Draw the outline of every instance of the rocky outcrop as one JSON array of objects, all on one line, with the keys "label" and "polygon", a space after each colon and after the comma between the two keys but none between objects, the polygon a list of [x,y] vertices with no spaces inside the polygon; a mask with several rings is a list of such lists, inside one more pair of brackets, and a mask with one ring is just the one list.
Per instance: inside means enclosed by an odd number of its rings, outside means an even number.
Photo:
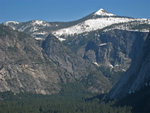
[{"label": "rocky outcrop", "polygon": [[43,94],[50,94],[57,93],[59,92],[61,87],[59,84],[61,80],[60,79],[60,75],[64,77],[64,72],[63,70],[58,68],[52,61],[48,59],[46,55],[42,52],[42,48],[40,48],[35,40],[31,37],[30,36],[23,33],[18,32],[11,29],[2,25],[0,25],[0,92],[9,91],[11,91],[15,93],[22,92],[29,92]]},{"label": "rocky outcrop", "polygon": [[68,46],[80,56],[94,64],[101,67],[105,67],[115,71],[122,71],[122,72],[126,71],[129,67],[137,52],[138,52],[142,45],[146,36],[146,33],[140,32],[127,31],[119,30],[113,30],[105,32],[101,31],[97,31],[85,34],[79,35],[76,36],[71,39],[66,40],[64,43]]},{"label": "rocky outcrop", "polygon": [[145,86],[149,85],[150,81],[150,33],[149,33],[144,43],[139,51],[134,58],[130,67],[127,71],[121,78],[117,84],[113,87],[109,94],[109,97],[112,98],[121,98],[127,95],[128,94],[133,93],[138,90],[139,90]]},{"label": "rocky outcrop", "polygon": [[72,80],[76,81],[80,81],[84,86],[88,88],[89,91],[96,92],[100,92],[100,93],[108,91],[111,85],[110,84],[106,77],[104,77],[102,73],[98,70],[97,70],[96,66],[92,64],[88,61],[84,60],[84,59],[73,52],[68,48],[61,43],[54,35],[50,34],[43,43],[42,46],[42,47],[44,51],[49,57],[52,61],[56,63],[57,65],[58,66],[63,69],[70,73],[71,73],[71,75],[74,79]]},{"label": "rocky outcrop", "polygon": [[42,44],[42,47],[39,47],[37,41],[28,35],[20,32],[15,31],[8,27],[0,25],[0,92],[11,91],[15,93],[24,92],[28,92],[42,94],[51,94],[58,93],[61,89],[63,84],[79,82],[86,90],[95,93],[102,93],[106,92],[111,88],[111,84],[95,66],[87,61],[78,56],[60,42],[57,38],[50,34]]}]

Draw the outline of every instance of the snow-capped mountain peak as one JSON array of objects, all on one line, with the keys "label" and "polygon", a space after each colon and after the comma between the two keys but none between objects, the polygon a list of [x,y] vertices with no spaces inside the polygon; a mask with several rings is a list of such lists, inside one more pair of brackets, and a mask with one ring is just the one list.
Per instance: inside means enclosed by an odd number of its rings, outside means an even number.
[{"label": "snow-capped mountain peak", "polygon": [[4,23],[5,25],[12,24],[19,24],[19,22],[15,21],[8,21]]},{"label": "snow-capped mountain peak", "polygon": [[[133,31],[140,31],[137,29],[132,29],[138,25],[147,24],[149,25],[150,24],[150,20],[146,19],[128,18],[130,17],[117,16],[104,10],[105,9],[101,9],[91,15],[89,16],[93,18],[87,18],[83,21],[80,22],[76,24],[65,28],[59,29],[53,32],[52,32],[58,39],[63,38],[65,39],[65,37],[70,36],[77,34],[87,33],[93,31],[99,30],[101,29],[105,29],[105,31],[107,31],[113,29],[117,29]],[[142,32],[148,31],[145,29],[141,29]],[[132,27],[131,25],[132,22]],[[110,27],[109,29],[107,28]]]},{"label": "snow-capped mountain peak", "polygon": [[94,15],[103,16],[116,16],[113,14],[108,12],[101,8],[102,9],[100,9],[94,13]]}]

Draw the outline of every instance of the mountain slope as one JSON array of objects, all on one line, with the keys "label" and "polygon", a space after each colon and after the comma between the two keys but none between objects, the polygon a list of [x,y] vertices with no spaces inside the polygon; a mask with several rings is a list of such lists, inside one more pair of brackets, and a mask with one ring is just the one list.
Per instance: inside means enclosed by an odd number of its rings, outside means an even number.
[{"label": "mountain slope", "polygon": [[11,91],[15,93],[22,92],[29,92],[43,94],[51,94],[60,92],[61,86],[59,85],[60,81],[60,75],[61,73],[61,77],[65,75],[63,70],[58,68],[52,61],[48,59],[46,55],[42,52],[42,48],[39,47],[37,43],[33,38],[28,35],[13,30],[5,26],[1,25],[0,26],[0,92],[9,91]]},{"label": "mountain slope", "polygon": [[112,89],[109,94],[110,98],[121,98],[127,95],[128,94],[134,93],[135,91],[139,90],[145,86],[149,85],[150,77],[150,69],[149,71],[150,67],[150,33],[149,33],[141,49],[137,54],[137,57],[136,55],[134,60],[133,60],[131,65],[127,72],[123,75],[119,81]]},{"label": "mountain slope", "polygon": [[0,82],[0,92],[9,91],[9,90],[15,93],[22,92],[27,92],[43,94],[49,94],[58,93],[62,89],[64,85],[66,85],[70,83],[74,84],[78,83],[83,86],[86,91],[96,93],[103,93],[108,91],[112,87],[108,79],[92,64],[78,56],[73,52],[62,44],[55,36],[49,35],[46,39],[42,44],[43,48],[39,47],[37,41],[28,35],[20,32],[15,31],[8,27],[0,25]]},{"label": "mountain slope", "polygon": [[97,93],[97,92],[104,93],[102,92],[107,92],[111,86],[109,82],[106,77],[104,77],[102,73],[98,70],[97,69],[94,65],[89,62],[85,60],[81,57],[77,55],[68,48],[61,43],[56,37],[51,34],[43,41],[42,47],[47,55],[48,55],[50,59],[54,62],[61,68],[65,70],[70,73],[71,73],[71,77],[72,75],[74,79],[69,81],[78,81],[86,87],[89,91]]},{"label": "mountain slope", "polygon": [[96,30],[98,31],[89,32],[91,33],[82,34],[70,37],[66,40],[67,41],[62,42],[74,51],[80,56],[94,64],[98,67],[105,67],[115,71],[121,71],[123,72],[127,70],[130,65],[131,62],[137,52],[143,43],[147,33],[139,32],[128,31],[120,30],[112,30],[105,32],[104,32],[100,30]]},{"label": "mountain slope", "polygon": [[[118,77],[117,78],[129,68],[130,64],[136,53],[141,46],[143,44],[146,33],[150,27],[150,20],[146,19],[139,19],[127,17],[119,16],[116,15],[108,12],[103,9],[101,9],[89,15],[76,21],[68,22],[46,22],[38,20],[20,23],[16,22],[8,22],[4,23],[5,25],[10,26],[15,29],[29,34],[33,36],[35,39],[44,41],[48,34],[52,34],[62,42],[62,44],[69,48],[78,56],[82,59],[86,60],[90,63],[95,65],[99,70],[103,71],[103,74],[109,78],[108,76],[110,76],[116,79],[116,72]],[[69,73],[73,70],[68,66],[72,66],[69,64],[65,64],[63,66],[69,69]],[[59,56],[61,56],[60,53]]]}]

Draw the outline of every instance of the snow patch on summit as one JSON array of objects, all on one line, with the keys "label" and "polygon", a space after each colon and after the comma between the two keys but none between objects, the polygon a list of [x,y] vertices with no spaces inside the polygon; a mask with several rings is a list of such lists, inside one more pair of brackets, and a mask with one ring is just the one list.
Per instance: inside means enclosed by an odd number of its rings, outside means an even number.
[{"label": "snow patch on summit", "polygon": [[4,24],[8,26],[10,24],[19,24],[19,22],[15,21],[8,21],[4,23]]},{"label": "snow patch on summit", "polygon": [[98,11],[94,13],[94,15],[105,16],[116,16],[113,14],[109,13],[103,9],[102,9],[98,10]]},{"label": "snow patch on summit", "polygon": [[34,20],[32,23],[33,27],[34,25],[45,26],[49,26],[51,25],[43,21],[39,20]]},{"label": "snow patch on summit", "polygon": [[109,17],[107,17],[102,17],[104,18],[90,19],[85,21],[74,26],[73,26],[66,28],[61,29],[57,31],[53,32],[54,35],[58,37],[62,36],[66,36],[70,35],[79,34],[87,32],[94,31],[100,29],[102,29],[108,26],[115,24],[129,22],[134,21],[134,19],[128,18],[111,17],[107,18]]}]

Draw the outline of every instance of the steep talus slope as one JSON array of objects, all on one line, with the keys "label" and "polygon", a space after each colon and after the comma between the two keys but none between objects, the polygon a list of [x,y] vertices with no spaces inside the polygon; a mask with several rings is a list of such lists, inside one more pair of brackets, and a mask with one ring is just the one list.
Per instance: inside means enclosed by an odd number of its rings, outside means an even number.
[{"label": "steep talus slope", "polygon": [[135,56],[135,58],[132,62],[132,63],[130,67],[127,71],[121,78],[117,84],[113,87],[109,94],[109,97],[112,98],[121,98],[127,95],[128,94],[134,93],[135,91],[139,90],[145,86],[149,85],[150,77],[150,33],[149,33],[145,41],[145,42],[142,47],[139,51],[138,53],[137,51],[137,56]]},{"label": "steep talus slope", "polygon": [[[94,92],[105,92],[109,90],[110,86],[110,84],[108,80],[103,76],[101,72],[97,70],[97,69],[94,65],[89,62],[85,60],[84,59],[73,52],[68,48],[61,43],[56,37],[51,34],[50,34],[43,43],[42,46],[42,47],[47,55],[48,55],[51,60],[56,63],[59,67],[64,69],[68,72],[74,77],[74,81],[80,81],[89,91]],[[72,79],[71,81],[73,81]]]},{"label": "steep talus slope", "polygon": [[63,70],[59,69],[53,62],[48,59],[46,55],[42,53],[42,49],[37,45],[35,40],[31,37],[30,36],[23,33],[18,32],[11,29],[2,25],[0,25],[0,92],[7,91],[11,91],[16,93],[21,92],[28,92],[44,94],[50,94],[59,92],[60,88],[61,88],[59,84],[60,80],[60,76],[64,76],[64,74]]}]

